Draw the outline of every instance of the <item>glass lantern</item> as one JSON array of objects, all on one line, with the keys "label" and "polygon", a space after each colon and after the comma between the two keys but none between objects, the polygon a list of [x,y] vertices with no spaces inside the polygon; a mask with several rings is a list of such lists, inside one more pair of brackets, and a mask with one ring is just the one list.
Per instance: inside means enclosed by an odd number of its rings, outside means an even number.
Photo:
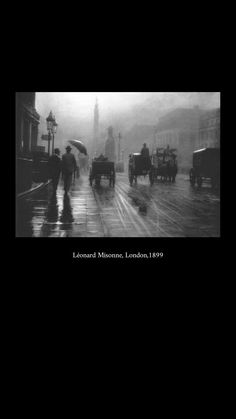
[{"label": "glass lantern", "polygon": [[49,115],[46,119],[47,123],[47,128],[49,132],[52,132],[55,120],[54,119],[52,114],[52,110]]}]

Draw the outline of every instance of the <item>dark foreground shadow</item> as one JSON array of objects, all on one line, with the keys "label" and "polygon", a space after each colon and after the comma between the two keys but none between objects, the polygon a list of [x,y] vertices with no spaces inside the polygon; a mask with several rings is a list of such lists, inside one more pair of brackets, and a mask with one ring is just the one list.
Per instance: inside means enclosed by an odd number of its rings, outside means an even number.
[{"label": "dark foreground shadow", "polygon": [[56,194],[53,194],[49,202],[48,209],[46,215],[46,220],[49,222],[56,223],[58,220],[58,205],[57,198]]},{"label": "dark foreground shadow", "polygon": [[[63,209],[61,214],[60,219],[61,222],[66,224],[69,225],[74,221],[71,204],[70,201],[70,197],[66,194],[65,193],[63,200]],[[66,227],[62,225],[61,228],[65,228]]]},{"label": "dark foreground shadow", "polygon": [[23,199],[21,200],[17,200],[16,209],[16,217],[15,221],[16,223],[15,236],[18,237],[32,237],[33,235],[32,218],[32,206],[31,201],[28,201]]}]

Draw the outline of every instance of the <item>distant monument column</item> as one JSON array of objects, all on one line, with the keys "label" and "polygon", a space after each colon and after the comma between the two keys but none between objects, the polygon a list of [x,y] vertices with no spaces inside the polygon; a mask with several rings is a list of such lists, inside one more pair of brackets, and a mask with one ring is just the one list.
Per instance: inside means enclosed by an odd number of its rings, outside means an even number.
[{"label": "distant monument column", "polygon": [[120,162],[121,158],[121,140],[122,136],[121,138],[121,133],[119,133],[118,138],[118,151],[117,162]]},{"label": "distant monument column", "polygon": [[96,97],[96,102],[94,110],[94,117],[93,134],[92,154],[92,158],[97,153],[97,149],[99,134],[99,112],[97,99]]},{"label": "distant monument column", "polygon": [[107,157],[109,161],[111,161],[116,162],[116,154],[115,147],[116,149],[115,140],[113,136],[113,128],[110,126],[108,129],[108,138],[105,144],[105,157]]},{"label": "distant monument column", "polygon": [[195,132],[195,136],[194,143],[193,145],[195,149],[201,148],[200,131],[199,132],[200,124],[200,111],[199,106],[194,106],[195,118],[195,127],[194,125]]}]

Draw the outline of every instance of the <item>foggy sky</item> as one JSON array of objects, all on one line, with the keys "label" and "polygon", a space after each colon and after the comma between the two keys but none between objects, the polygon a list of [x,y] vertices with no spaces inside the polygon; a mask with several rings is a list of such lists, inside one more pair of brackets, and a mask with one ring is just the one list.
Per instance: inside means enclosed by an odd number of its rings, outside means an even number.
[{"label": "foggy sky", "polygon": [[220,107],[220,92],[36,92],[36,109],[41,116],[39,129],[40,135],[47,132],[46,127],[46,119],[51,109],[58,123],[58,127],[57,140],[59,145],[65,143],[65,139],[77,138],[84,135],[91,139],[93,128],[94,107],[97,97],[99,108],[99,114],[100,130],[104,133],[109,125],[113,125],[114,129],[124,132],[136,124],[157,124],[158,118],[166,112],[179,107],[189,108],[197,105],[201,108],[208,109]]},{"label": "foggy sky", "polygon": [[191,107],[195,105],[206,108],[220,106],[220,97],[219,92],[131,92],[36,92],[36,108],[42,116],[47,116],[52,107],[54,113],[60,117],[62,115],[72,119],[78,117],[85,120],[92,120],[95,102],[97,97],[102,118],[107,118],[109,114],[122,112],[131,110],[139,105],[145,105],[149,106],[156,103],[161,108],[167,108],[171,106],[179,107]]}]

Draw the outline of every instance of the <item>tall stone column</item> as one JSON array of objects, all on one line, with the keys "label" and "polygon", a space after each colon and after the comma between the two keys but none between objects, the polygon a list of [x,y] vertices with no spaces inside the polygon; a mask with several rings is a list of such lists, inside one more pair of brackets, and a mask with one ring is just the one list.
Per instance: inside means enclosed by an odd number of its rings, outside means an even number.
[{"label": "tall stone column", "polygon": [[93,137],[92,148],[91,153],[92,151],[92,158],[94,154],[95,156],[97,152],[98,139],[99,137],[99,111],[97,99],[96,98],[96,102],[94,110],[94,116],[93,133]]}]

